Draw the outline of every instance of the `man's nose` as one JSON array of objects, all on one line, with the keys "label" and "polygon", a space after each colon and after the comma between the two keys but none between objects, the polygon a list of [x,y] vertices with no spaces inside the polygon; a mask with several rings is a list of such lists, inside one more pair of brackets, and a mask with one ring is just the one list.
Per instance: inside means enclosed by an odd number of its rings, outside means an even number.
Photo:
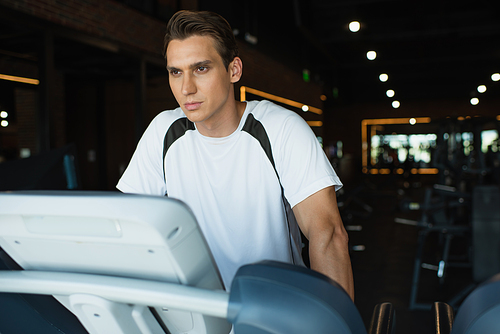
[{"label": "man's nose", "polygon": [[196,86],[194,78],[193,78],[189,75],[185,75],[183,78],[182,88],[182,92],[184,95],[188,95],[196,93]]}]

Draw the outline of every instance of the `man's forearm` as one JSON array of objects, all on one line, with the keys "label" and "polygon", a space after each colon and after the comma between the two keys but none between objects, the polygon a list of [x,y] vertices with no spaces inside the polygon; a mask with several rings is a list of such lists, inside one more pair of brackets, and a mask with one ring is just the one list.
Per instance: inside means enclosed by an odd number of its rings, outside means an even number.
[{"label": "man's forearm", "polygon": [[298,223],[303,233],[309,241],[309,252],[311,268],[329,277],[334,280],[343,287],[354,301],[354,289],[353,276],[348,247],[348,235],[343,225],[341,217],[337,207],[335,188],[332,186],[321,190],[307,198],[303,201],[295,206],[293,210]]},{"label": "man's forearm", "polygon": [[309,250],[311,269],[319,272],[331,278],[344,288],[353,301],[354,299],[354,286],[352,268],[349,255],[347,234],[343,231],[341,232],[333,233],[330,238],[323,235],[316,238],[311,238],[310,243]]}]

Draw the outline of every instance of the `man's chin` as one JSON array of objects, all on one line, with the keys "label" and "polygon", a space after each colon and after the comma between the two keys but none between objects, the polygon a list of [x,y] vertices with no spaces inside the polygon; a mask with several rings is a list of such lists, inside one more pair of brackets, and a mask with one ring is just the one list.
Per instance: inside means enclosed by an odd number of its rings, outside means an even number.
[{"label": "man's chin", "polygon": [[201,114],[195,111],[187,111],[183,109],[183,111],[185,115],[188,119],[190,121],[196,124],[197,123],[201,122],[205,119],[202,119]]}]

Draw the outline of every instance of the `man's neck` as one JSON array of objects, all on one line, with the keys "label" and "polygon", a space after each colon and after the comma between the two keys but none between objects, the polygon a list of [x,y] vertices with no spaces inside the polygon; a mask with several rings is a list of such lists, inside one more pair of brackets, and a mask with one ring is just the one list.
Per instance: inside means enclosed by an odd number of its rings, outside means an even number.
[{"label": "man's neck", "polygon": [[246,106],[246,102],[241,102],[234,100],[234,104],[235,105],[231,106],[234,111],[226,113],[220,118],[213,122],[197,122],[196,125],[197,130],[204,136],[209,137],[219,138],[226,137],[232,134],[238,127],[242,117],[245,111]]}]

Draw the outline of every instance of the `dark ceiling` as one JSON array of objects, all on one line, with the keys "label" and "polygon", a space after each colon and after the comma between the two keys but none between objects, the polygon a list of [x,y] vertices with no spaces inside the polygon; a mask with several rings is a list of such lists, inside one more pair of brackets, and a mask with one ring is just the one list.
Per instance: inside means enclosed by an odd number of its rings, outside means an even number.
[{"label": "dark ceiling", "polygon": [[[490,78],[491,74],[500,71],[500,14],[497,1],[361,0],[279,0],[267,1],[199,0],[200,9],[212,10],[221,13],[239,33],[237,37],[243,40],[246,32],[258,38],[257,47],[300,72],[304,69],[311,71],[311,79],[324,84],[326,94],[334,98],[334,90],[338,91],[337,102],[342,103],[353,103],[383,101],[392,101],[384,95],[387,89],[393,89],[401,102],[418,99],[441,99],[454,98],[468,101],[472,95],[479,95],[475,88],[480,84],[487,84],[488,90],[480,98],[500,97],[500,82],[493,83]],[[134,57],[115,53],[59,37],[55,39],[56,62],[70,72],[107,75],[129,75],[137,72]],[[35,30],[12,24],[0,23],[0,61],[13,57],[35,65],[40,36]],[[355,34],[348,30],[348,24],[352,19],[361,22],[361,30]],[[379,56],[371,62],[365,58],[368,50],[375,50]],[[159,66],[149,66],[147,71],[163,73],[164,69]],[[377,77],[382,73],[390,75],[387,82],[381,83]]]},{"label": "dark ceiling", "polygon": [[[257,36],[261,47],[279,56],[282,60],[311,71],[312,77],[325,83],[328,90],[337,87],[340,100],[350,103],[388,99],[385,94],[387,89],[394,89],[399,100],[454,98],[469,100],[472,95],[477,94],[476,87],[480,84],[487,84],[488,90],[482,97],[494,94],[500,97],[500,82],[493,84],[490,78],[491,74],[500,71],[500,13],[498,1],[360,0],[279,0],[271,1],[257,0],[238,5],[232,4],[232,24]],[[351,19],[361,22],[361,30],[354,34],[347,29]],[[366,51],[375,50],[378,56],[373,62],[366,59]],[[388,73],[389,80],[382,84],[377,77],[382,73]]]}]

